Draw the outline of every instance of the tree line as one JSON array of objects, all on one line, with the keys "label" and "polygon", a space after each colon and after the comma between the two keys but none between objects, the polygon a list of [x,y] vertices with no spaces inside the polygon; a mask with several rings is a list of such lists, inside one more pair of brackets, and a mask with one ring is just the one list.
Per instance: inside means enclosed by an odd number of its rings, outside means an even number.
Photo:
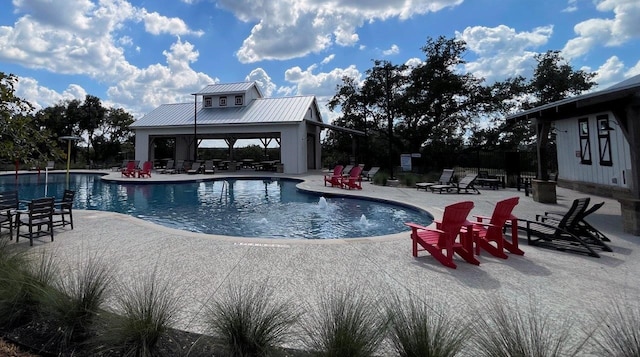
[{"label": "tree line", "polygon": [[134,121],[133,116],[121,108],[105,107],[97,96],[86,95],[83,101],[76,99],[61,102],[55,105],[35,111],[31,103],[15,95],[15,89],[18,79],[15,75],[0,72],[0,133],[1,137],[0,158],[18,168],[22,165],[41,168],[50,160],[61,160],[66,158],[68,142],[59,138],[72,136],[79,140],[72,140],[71,160],[88,164],[92,162],[98,163],[115,162],[121,158],[123,150],[133,152],[133,132],[128,128]]},{"label": "tree line", "polygon": [[458,39],[442,37],[429,38],[421,49],[426,57],[418,65],[394,64],[389,61],[374,60],[372,68],[368,69],[362,82],[346,76],[336,88],[336,93],[329,102],[329,109],[341,113],[333,124],[362,131],[364,135],[360,137],[337,131],[329,132],[323,143],[324,165],[349,162],[353,153],[354,139],[357,145],[356,161],[371,166],[382,166],[389,170],[398,165],[401,153],[421,153],[425,166],[442,167],[446,154],[461,151],[469,148],[505,151],[530,150],[535,146],[535,133],[529,122],[521,122],[508,127],[505,119],[508,114],[545,104],[588,91],[596,84],[593,80],[595,74],[573,69],[557,50],[536,55],[537,65],[530,79],[519,75],[487,85],[484,79],[463,71],[466,43]]}]

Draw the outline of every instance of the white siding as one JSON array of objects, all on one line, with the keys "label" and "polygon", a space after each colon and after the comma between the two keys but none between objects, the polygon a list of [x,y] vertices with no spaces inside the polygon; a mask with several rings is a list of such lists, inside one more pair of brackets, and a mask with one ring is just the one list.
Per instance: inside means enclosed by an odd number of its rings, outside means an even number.
[{"label": "white siding", "polygon": [[[629,188],[628,184],[623,181],[623,171],[631,168],[630,148],[612,113],[597,113],[586,116],[575,117],[570,119],[555,121],[557,139],[559,179],[592,183],[614,187]],[[597,115],[608,114],[610,125],[614,130],[609,132],[611,149],[612,166],[604,166],[600,164],[600,151],[598,138]],[[581,164],[579,129],[578,124],[580,118],[588,118],[590,148],[591,154],[591,165]]]}]

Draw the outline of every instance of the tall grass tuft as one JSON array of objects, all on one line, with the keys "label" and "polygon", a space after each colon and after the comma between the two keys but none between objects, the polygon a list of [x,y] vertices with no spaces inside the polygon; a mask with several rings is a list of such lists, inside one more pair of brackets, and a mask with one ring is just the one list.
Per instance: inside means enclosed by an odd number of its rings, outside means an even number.
[{"label": "tall grass tuft", "polygon": [[117,291],[116,302],[118,309],[117,314],[105,314],[104,328],[94,342],[98,345],[100,350],[114,350],[125,356],[139,357],[152,356],[157,353],[158,343],[163,336],[168,333],[175,323],[177,314],[180,308],[180,299],[171,285],[169,280],[162,280],[158,275],[157,269],[140,279],[136,279],[131,286],[121,285]]},{"label": "tall grass tuft", "polygon": [[299,319],[301,314],[291,300],[278,301],[275,297],[275,290],[266,282],[256,285],[240,284],[230,285],[226,295],[222,295],[213,301],[207,312],[206,322],[213,336],[217,338],[231,356],[261,356],[268,355],[278,347],[282,345],[291,334],[292,327]]},{"label": "tall grass tuft", "polygon": [[30,254],[10,249],[5,243],[0,243],[0,326],[8,328],[24,324],[36,318],[40,308],[40,297],[45,290],[50,289],[57,275],[57,271],[52,255],[43,250],[38,254]]},{"label": "tall grass tuft", "polygon": [[325,293],[319,304],[319,309],[310,314],[308,321],[303,325],[307,338],[306,345],[313,353],[319,356],[371,356],[376,353],[385,337],[387,324],[386,318],[381,311],[381,305],[376,301],[371,299],[355,289],[342,289],[330,294]]},{"label": "tall grass tuft", "polygon": [[42,296],[42,309],[46,317],[57,323],[63,349],[71,343],[83,342],[87,339],[106,300],[106,292],[112,280],[111,270],[105,263],[93,256],[80,263],[77,268],[72,270],[70,274],[60,278],[52,289],[48,289]]},{"label": "tall grass tuft", "polygon": [[601,310],[596,314],[601,322],[593,333],[592,337],[592,341],[595,347],[595,354],[601,356],[635,357],[640,356],[640,307],[632,307],[626,299],[624,303],[616,300]]},{"label": "tall grass tuft", "polygon": [[500,357],[523,356],[576,356],[581,352],[584,346],[584,340],[581,344],[574,335],[572,337],[573,323],[569,318],[558,320],[547,313],[540,312],[534,301],[530,301],[526,308],[520,308],[517,304],[508,302],[501,298],[495,298],[487,301],[483,306],[479,306],[474,315],[474,322],[475,340],[473,344],[475,356]]},{"label": "tall grass tuft", "polygon": [[389,320],[389,336],[398,356],[407,357],[421,356],[428,357],[449,357],[458,355],[463,349],[470,334],[467,322],[455,317],[453,311],[447,311],[443,308],[438,307],[434,309],[427,304],[410,299],[406,301],[396,296],[387,302],[387,312]]}]

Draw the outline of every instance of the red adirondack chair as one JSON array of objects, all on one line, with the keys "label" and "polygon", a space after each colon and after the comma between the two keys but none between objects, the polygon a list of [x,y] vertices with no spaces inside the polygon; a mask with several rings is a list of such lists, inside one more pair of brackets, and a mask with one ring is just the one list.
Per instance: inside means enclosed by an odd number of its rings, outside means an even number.
[{"label": "red adirondack chair", "polygon": [[142,169],[137,172],[138,177],[140,178],[149,177],[150,179],[151,175],[151,171],[153,167],[153,163],[150,161],[145,161],[143,164]]},{"label": "red adirondack chair", "polygon": [[333,174],[331,175],[325,175],[324,178],[324,185],[326,186],[328,182],[332,187],[335,186],[341,186],[341,182],[343,167],[342,165],[337,165],[334,167]]},{"label": "red adirondack chair", "polygon": [[[444,212],[442,221],[436,221],[436,228],[425,227],[414,223],[404,223],[408,226],[412,228],[411,236],[413,244],[413,256],[417,257],[420,250],[425,250],[441,263],[446,266],[455,269],[456,265],[453,261],[454,253],[458,254],[466,261],[477,266],[481,263],[474,257],[473,250],[473,241],[471,235],[471,229],[472,223],[467,220],[469,213],[474,206],[473,202],[469,201],[465,201],[446,206]],[[468,226],[467,230],[462,226]],[[423,249],[419,249],[420,245]],[[460,236],[459,240],[456,238]]]},{"label": "red adirondack chair", "polygon": [[126,167],[125,168],[121,170],[121,176],[128,177],[135,177],[136,175],[136,164],[134,160],[128,162]]},{"label": "red adirondack chair", "polygon": [[[480,249],[482,248],[494,256],[506,259],[505,249],[515,254],[524,255],[523,251],[519,249],[517,243],[518,239],[517,218],[511,214],[513,210],[519,201],[519,197],[514,197],[497,202],[491,217],[481,216],[475,216],[477,220],[473,226],[473,237],[477,255],[480,255]],[[511,221],[512,230],[511,241],[506,240],[503,234],[507,221]]]},{"label": "red adirondack chair", "polygon": [[342,188],[351,189],[362,189],[361,183],[362,179],[361,177],[362,167],[360,166],[354,166],[350,171],[349,176],[343,177],[339,180]]}]

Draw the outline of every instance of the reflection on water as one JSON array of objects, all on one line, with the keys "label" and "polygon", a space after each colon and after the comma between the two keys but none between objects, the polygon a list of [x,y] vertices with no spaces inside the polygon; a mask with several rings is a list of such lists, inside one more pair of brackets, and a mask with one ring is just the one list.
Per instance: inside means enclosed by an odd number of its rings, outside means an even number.
[{"label": "reflection on water", "polygon": [[[111,211],[128,214],[166,226],[189,231],[233,236],[256,237],[326,239],[384,235],[407,231],[404,222],[413,221],[427,225],[432,221],[428,214],[403,207],[359,199],[343,198],[327,198],[300,192],[295,188],[296,181],[276,179],[226,180],[187,183],[137,184],[121,184],[105,182],[100,179],[100,175],[86,174],[70,174],[69,187],[76,191],[74,207],[80,209]],[[20,175],[17,183],[14,176],[0,176],[0,190],[18,189],[20,199],[31,199],[43,196],[45,191],[45,175]],[[46,187],[49,196],[61,197],[66,186],[66,174],[49,174]]]}]

